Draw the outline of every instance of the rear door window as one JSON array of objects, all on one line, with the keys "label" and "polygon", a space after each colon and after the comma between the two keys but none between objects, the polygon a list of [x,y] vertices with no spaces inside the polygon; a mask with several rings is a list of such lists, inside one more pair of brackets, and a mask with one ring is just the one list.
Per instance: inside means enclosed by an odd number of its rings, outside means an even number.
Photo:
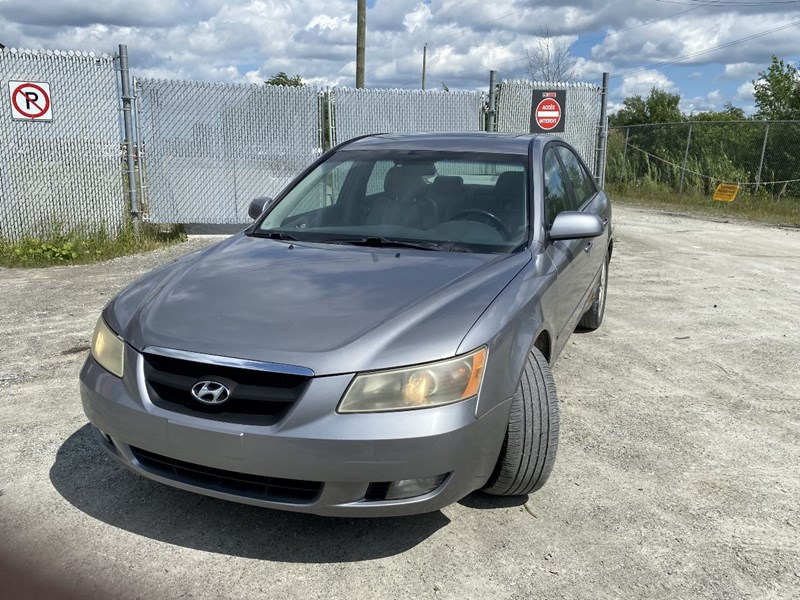
[{"label": "rear door window", "polygon": [[572,203],[572,199],[566,184],[565,177],[561,164],[556,154],[554,147],[551,147],[546,150],[544,161],[544,188],[546,220],[548,227],[552,226],[556,216],[561,212],[575,209]]},{"label": "rear door window", "polygon": [[557,146],[556,149],[563,164],[565,169],[566,175],[570,182],[575,199],[575,206],[574,210],[578,210],[582,207],[593,197],[596,192],[594,183],[575,154],[568,148],[564,146]]}]

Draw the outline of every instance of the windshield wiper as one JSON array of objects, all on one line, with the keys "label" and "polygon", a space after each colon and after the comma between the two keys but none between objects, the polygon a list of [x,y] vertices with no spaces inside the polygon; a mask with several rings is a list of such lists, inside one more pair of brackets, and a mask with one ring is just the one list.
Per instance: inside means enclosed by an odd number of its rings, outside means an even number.
[{"label": "windshield wiper", "polygon": [[333,238],[324,240],[325,242],[372,247],[387,247],[410,248],[433,251],[441,249],[438,243],[430,241],[411,241],[397,240],[384,237],[371,236],[369,237]]},{"label": "windshield wiper", "polygon": [[290,234],[281,231],[273,230],[267,230],[265,231],[257,231],[250,234],[256,237],[261,237],[271,239],[283,240],[290,241],[298,241],[298,239]]}]

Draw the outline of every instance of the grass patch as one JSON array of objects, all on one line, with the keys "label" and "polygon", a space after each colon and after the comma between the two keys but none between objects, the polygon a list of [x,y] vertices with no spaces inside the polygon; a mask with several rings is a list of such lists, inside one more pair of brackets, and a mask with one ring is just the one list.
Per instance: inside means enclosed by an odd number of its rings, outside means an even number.
[{"label": "grass patch", "polygon": [[85,264],[148,251],[187,240],[182,226],[172,226],[166,231],[162,226],[142,222],[139,236],[135,233],[132,224],[127,224],[117,236],[111,235],[103,230],[85,233],[74,231],[64,233],[61,227],[56,226],[47,234],[37,238],[29,237],[16,242],[6,241],[0,238],[0,267],[43,267],[68,264]]},{"label": "grass patch", "polygon": [[739,194],[733,202],[712,201],[711,197],[690,192],[680,195],[672,189],[656,184],[645,185],[623,184],[607,184],[606,189],[613,201],[640,206],[647,206],[702,215],[717,218],[724,218],[728,217],[787,226],[800,227],[800,200],[793,198],[784,198],[777,200],[766,194],[751,194],[746,189],[740,190]]}]

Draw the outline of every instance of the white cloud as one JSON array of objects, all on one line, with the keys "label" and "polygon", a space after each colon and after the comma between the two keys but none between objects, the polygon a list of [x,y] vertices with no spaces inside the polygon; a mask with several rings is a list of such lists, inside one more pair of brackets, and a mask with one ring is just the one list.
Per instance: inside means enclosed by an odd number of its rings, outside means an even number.
[{"label": "white cloud", "polygon": [[431,10],[429,5],[420,2],[414,9],[414,10],[406,14],[403,19],[403,24],[408,32],[412,33],[417,30],[423,28],[427,22],[431,21],[432,15]]},{"label": "white cloud", "polygon": [[614,95],[617,97],[625,98],[634,95],[647,96],[652,89],[655,88],[674,93],[677,89],[675,84],[665,75],[659,71],[653,69],[639,71],[626,76]]},{"label": "white cloud", "polygon": [[735,79],[752,78],[764,67],[756,63],[748,62],[739,62],[737,63],[728,64],[724,66],[723,77]]},{"label": "white cloud", "polygon": [[579,81],[586,81],[595,82],[602,79],[602,74],[612,70],[609,64],[588,59],[580,56],[576,61],[574,69],[575,79]]},{"label": "white cloud", "polygon": [[318,27],[321,30],[337,30],[345,23],[349,22],[350,18],[349,15],[340,16],[318,15],[311,19],[304,29],[307,30],[311,30]]},{"label": "white cloud", "polygon": [[724,95],[718,90],[714,90],[703,96],[696,96],[692,98],[682,100],[680,107],[682,111],[688,114],[694,114],[702,112],[716,111],[722,109],[726,101]]},{"label": "white cloud", "polygon": [[738,87],[736,91],[736,99],[740,101],[752,102],[753,98],[754,86],[753,82],[745,82]]},{"label": "white cloud", "polygon": [[[444,81],[450,88],[486,88],[489,69],[497,69],[501,79],[523,75],[526,49],[534,47],[536,34],[547,24],[554,39],[567,41],[578,58],[575,69],[578,78],[596,82],[604,71],[619,73],[694,52],[800,19],[800,5],[766,5],[759,7],[699,7],[692,10],[649,0],[541,0],[532,3],[519,0],[436,0],[377,0],[367,14],[366,82],[368,86],[419,87],[423,44],[428,42],[428,77],[432,88]],[[280,71],[327,85],[353,85],[356,29],[354,0],[136,0],[135,11],[129,0],[37,0],[7,0],[0,2],[0,42],[9,46],[113,53],[118,43],[128,43],[132,67],[137,75],[221,81],[261,81]],[[712,81],[701,66],[715,62],[731,90],[767,67],[772,53],[793,61],[797,59],[796,30],[790,29],[690,59],[696,78],[683,67],[670,67],[669,78],[662,70],[648,69],[614,80],[614,97],[630,92],[647,94],[652,86],[678,91],[675,80],[692,84],[691,96],[706,97]]]}]

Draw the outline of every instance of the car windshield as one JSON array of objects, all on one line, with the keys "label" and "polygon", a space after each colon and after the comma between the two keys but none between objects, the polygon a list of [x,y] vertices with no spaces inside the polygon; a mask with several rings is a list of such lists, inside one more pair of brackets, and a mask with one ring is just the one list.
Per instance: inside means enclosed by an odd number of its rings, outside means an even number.
[{"label": "car windshield", "polygon": [[251,235],[281,239],[328,243],[412,247],[428,250],[482,252],[511,252],[523,248],[528,238],[528,176],[525,156],[469,152],[458,153],[411,150],[379,151],[338,151],[302,179],[267,215]]}]

